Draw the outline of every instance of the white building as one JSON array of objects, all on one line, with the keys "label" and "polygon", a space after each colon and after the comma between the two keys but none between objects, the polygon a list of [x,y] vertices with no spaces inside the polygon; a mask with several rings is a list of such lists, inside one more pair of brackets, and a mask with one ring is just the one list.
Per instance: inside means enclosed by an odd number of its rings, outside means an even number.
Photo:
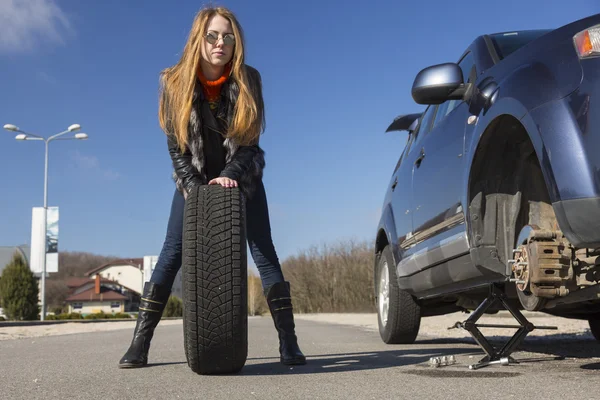
[{"label": "white building", "polygon": [[94,280],[89,280],[75,288],[72,294],[65,300],[69,307],[68,312],[70,313],[93,314],[103,312],[107,314],[131,311],[127,308],[134,307],[136,312],[139,305],[139,295],[113,281],[103,279],[100,275],[96,275]]},{"label": "white building", "polygon": [[[143,261],[143,269],[144,273],[145,281],[149,281],[151,277],[158,259],[158,256],[144,256]],[[173,284],[172,291],[172,295],[182,298],[182,270],[181,267],[178,273]]]},{"label": "white building", "polygon": [[[146,256],[142,258],[116,260],[98,267],[86,273],[91,279],[95,279],[96,275],[100,275],[103,278],[114,281],[135,291],[142,295],[145,282],[149,281],[159,256]],[[172,294],[182,299],[182,289],[181,268],[176,277],[172,290]]]}]

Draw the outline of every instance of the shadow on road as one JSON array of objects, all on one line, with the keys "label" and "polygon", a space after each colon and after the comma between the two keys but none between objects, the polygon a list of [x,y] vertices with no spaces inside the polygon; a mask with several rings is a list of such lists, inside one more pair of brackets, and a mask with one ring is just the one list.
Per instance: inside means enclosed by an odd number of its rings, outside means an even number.
[{"label": "shadow on road", "polygon": [[[410,345],[402,345],[402,349],[396,349],[391,345],[389,351],[380,351],[353,353],[313,355],[307,356],[308,364],[303,366],[285,366],[280,364],[278,358],[249,358],[248,361],[265,360],[274,361],[257,364],[246,364],[240,375],[304,374],[369,370],[415,365],[416,369],[404,373],[444,377],[462,377],[476,371],[464,371],[450,370],[446,368],[432,369],[426,365],[430,357],[454,355],[473,356],[473,361],[482,358],[485,354],[472,338],[423,338]],[[562,360],[566,358],[576,358],[587,359],[600,356],[600,343],[584,335],[562,334],[540,336],[529,336],[512,355],[519,363],[524,364]],[[499,349],[510,340],[510,336],[486,336],[495,348]],[[480,377],[508,377],[520,375],[513,372],[508,373],[486,372],[477,371]],[[600,362],[581,365],[582,370],[600,370]],[[436,346],[450,344],[456,345],[465,344],[471,346],[463,347],[440,348]],[[535,353],[542,356],[523,354],[524,353]]]},{"label": "shadow on road", "polygon": [[[553,356],[573,358],[585,358],[600,357],[600,343],[593,338],[587,335],[563,334],[551,334],[543,336],[528,336],[522,344],[517,348],[516,352],[525,352],[545,354]],[[478,346],[471,337],[457,339],[453,338],[426,339],[415,342],[421,344],[436,344],[436,345],[453,343],[466,344],[472,344]],[[497,349],[501,347],[510,340],[510,336],[485,336]],[[483,349],[479,352],[483,355]]]},{"label": "shadow on road", "polygon": [[171,362],[157,363],[153,363],[149,362],[146,366],[145,368],[162,366],[175,365],[187,365],[187,362],[183,361],[184,362]]},{"label": "shadow on road", "polygon": [[246,365],[239,375],[260,375],[283,374],[310,374],[321,373],[344,372],[390,368],[427,363],[430,357],[456,355],[464,355],[475,354],[472,348],[404,348],[400,350],[380,351],[336,354],[307,355],[307,364],[299,366],[286,366],[281,364],[278,358],[249,358],[248,361],[259,360],[275,360],[272,362]]},{"label": "shadow on road", "polygon": [[580,367],[581,369],[590,370],[600,370],[600,363],[596,362],[596,363],[585,364]]}]

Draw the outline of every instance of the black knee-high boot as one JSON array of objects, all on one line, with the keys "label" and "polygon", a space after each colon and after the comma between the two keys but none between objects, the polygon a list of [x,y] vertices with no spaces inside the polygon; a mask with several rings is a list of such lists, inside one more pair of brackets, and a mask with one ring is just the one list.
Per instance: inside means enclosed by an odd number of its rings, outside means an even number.
[{"label": "black knee-high boot", "polygon": [[278,333],[279,341],[280,362],[286,365],[299,365],[306,364],[306,360],[297,343],[297,337],[295,333],[295,325],[294,321],[289,282],[279,282],[265,289],[265,294],[275,327]]},{"label": "black knee-high boot", "polygon": [[140,304],[137,322],[132,341],[128,350],[119,362],[119,368],[131,368],[142,367],[146,365],[148,361],[148,354],[150,343],[155,329],[159,322],[170,295],[170,288],[166,288],[151,282],[146,282]]}]

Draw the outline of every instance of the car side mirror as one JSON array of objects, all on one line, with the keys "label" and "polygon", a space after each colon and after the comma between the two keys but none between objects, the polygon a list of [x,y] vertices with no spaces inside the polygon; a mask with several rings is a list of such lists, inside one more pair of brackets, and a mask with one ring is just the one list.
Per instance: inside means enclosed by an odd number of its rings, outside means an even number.
[{"label": "car side mirror", "polygon": [[463,100],[469,85],[464,85],[462,71],[459,65],[455,63],[445,63],[428,67],[420,71],[417,75],[413,83],[412,90],[412,97],[416,103],[428,105],[443,103],[448,100],[455,99]]}]

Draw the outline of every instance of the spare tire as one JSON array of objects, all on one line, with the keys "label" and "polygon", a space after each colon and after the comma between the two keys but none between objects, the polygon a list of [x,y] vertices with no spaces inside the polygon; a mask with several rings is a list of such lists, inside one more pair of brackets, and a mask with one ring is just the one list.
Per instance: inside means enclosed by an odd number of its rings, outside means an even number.
[{"label": "spare tire", "polygon": [[189,367],[195,372],[202,375],[239,372],[246,363],[248,347],[247,312],[247,261],[245,215],[245,203],[239,188],[226,188],[219,185],[203,185],[190,192],[187,198],[184,211],[183,254],[182,265],[184,349]]}]

